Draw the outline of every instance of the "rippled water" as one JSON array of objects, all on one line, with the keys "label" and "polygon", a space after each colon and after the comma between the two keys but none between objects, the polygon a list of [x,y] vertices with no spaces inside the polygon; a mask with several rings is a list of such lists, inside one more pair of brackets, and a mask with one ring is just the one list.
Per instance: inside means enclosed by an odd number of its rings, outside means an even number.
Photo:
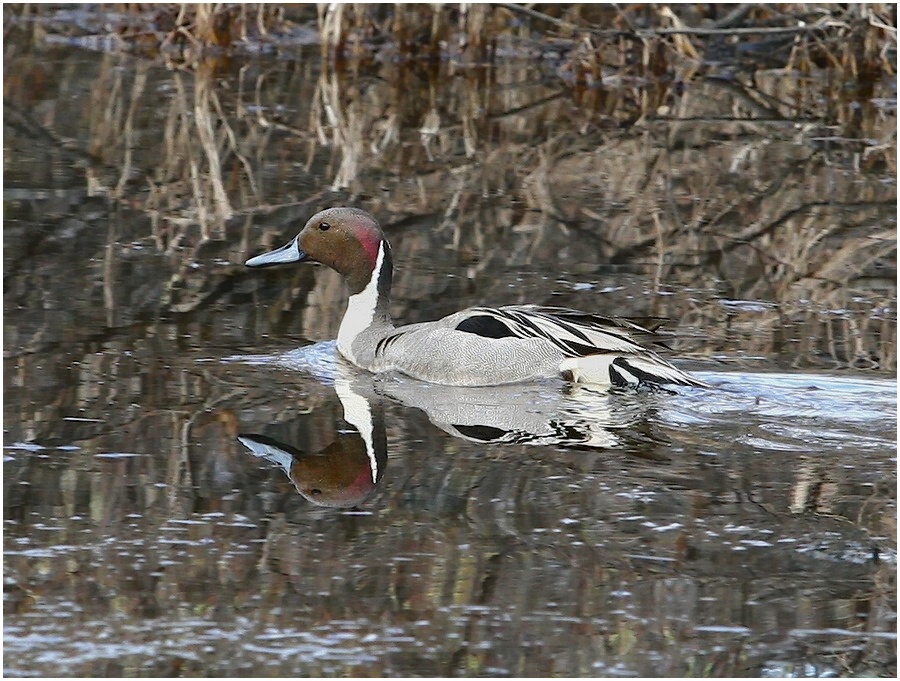
[{"label": "rippled water", "polygon": [[[878,147],[855,164],[839,149],[811,152],[807,131],[786,114],[749,125],[738,119],[639,129],[629,113],[586,111],[554,95],[529,64],[506,64],[491,83],[471,83],[465,74],[423,85],[410,72],[407,122],[386,103],[408,91],[385,75],[320,73],[317,55],[252,59],[204,75],[10,32],[6,37],[4,172],[4,674],[10,676],[811,676],[896,674],[896,288],[882,280],[897,266],[889,239],[896,199]],[[283,242],[320,204],[351,203],[379,212],[398,262],[393,310],[401,322],[422,321],[476,304],[544,303],[614,314],[671,316],[677,362],[714,386],[645,392],[604,391],[554,380],[488,389],[446,388],[391,375],[372,378],[336,358],[334,341],[346,294],[333,272],[311,267],[250,272],[240,265],[249,254]],[[684,94],[685,113],[749,114],[709,82],[697,79]],[[447,127],[424,142],[417,113],[429,91]],[[467,96],[476,91],[505,114],[472,128]],[[472,159],[459,149],[460,127],[487,156]],[[378,132],[354,151],[340,134]],[[344,101],[337,124],[315,114]],[[859,249],[829,238],[860,231]],[[892,108],[866,110],[884,124]],[[754,229],[776,225],[768,242]],[[352,189],[326,189],[344,177]]]},{"label": "rippled water", "polygon": [[[185,365],[217,387],[208,420],[184,428],[183,450],[160,451],[141,441],[116,441],[121,451],[102,446],[7,444],[5,465],[7,600],[5,661],[7,674],[398,674],[542,674],[647,675],[745,671],[767,675],[841,673],[841,655],[880,655],[893,647],[892,612],[896,383],[888,380],[794,373],[698,372],[716,388],[645,394],[571,390],[555,381],[494,391],[438,388],[400,377],[372,378],[335,359],[333,341],[282,354],[206,357]],[[219,447],[193,442],[194,433],[209,428],[222,431]],[[264,438],[263,453],[238,444],[237,433]],[[180,476],[190,476],[195,494],[187,496]]]}]

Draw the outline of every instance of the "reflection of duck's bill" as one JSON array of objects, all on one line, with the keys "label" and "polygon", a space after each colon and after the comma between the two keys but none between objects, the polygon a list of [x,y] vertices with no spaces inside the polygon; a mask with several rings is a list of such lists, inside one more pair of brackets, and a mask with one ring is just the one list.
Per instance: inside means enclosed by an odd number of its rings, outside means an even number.
[{"label": "reflection of duck's bill", "polygon": [[314,504],[331,507],[352,507],[366,499],[374,490],[383,470],[374,456],[370,457],[367,443],[355,432],[341,435],[319,453],[307,454],[266,436],[251,434],[240,434],[237,439],[256,456],[278,464],[285,472],[301,495]]},{"label": "reflection of duck's bill", "polygon": [[303,455],[300,451],[266,436],[257,434],[239,434],[236,439],[249,449],[253,455],[265,459],[282,467],[286,475],[290,478],[294,460]]}]

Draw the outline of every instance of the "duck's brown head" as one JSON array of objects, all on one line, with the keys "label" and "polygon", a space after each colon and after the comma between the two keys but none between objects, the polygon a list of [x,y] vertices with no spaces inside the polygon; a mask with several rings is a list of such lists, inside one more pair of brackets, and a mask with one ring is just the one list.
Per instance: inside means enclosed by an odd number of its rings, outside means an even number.
[{"label": "duck's brown head", "polygon": [[298,235],[283,247],[251,258],[244,263],[249,267],[264,267],[287,263],[310,261],[323,264],[337,271],[347,279],[351,294],[356,294],[363,290],[375,276],[380,283],[385,277],[389,280],[392,263],[389,244],[375,218],[363,210],[345,207],[337,207],[322,211],[313,216]]}]

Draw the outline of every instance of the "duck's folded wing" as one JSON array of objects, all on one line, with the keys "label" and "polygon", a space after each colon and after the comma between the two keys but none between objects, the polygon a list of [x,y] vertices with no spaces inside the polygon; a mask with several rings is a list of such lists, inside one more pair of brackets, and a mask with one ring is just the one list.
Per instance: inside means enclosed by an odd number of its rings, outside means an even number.
[{"label": "duck's folded wing", "polygon": [[564,356],[576,357],[600,353],[643,353],[648,351],[640,342],[663,342],[654,331],[631,320],[609,318],[568,309],[531,306],[508,306],[499,308],[471,308],[446,319],[453,322],[458,330],[490,338],[539,338],[550,342],[562,352]]},{"label": "duck's folded wing", "polygon": [[595,324],[608,327],[624,329],[637,334],[648,334],[655,337],[662,327],[670,321],[668,318],[652,316],[626,317],[611,317],[569,308],[550,306],[526,305],[517,306],[507,306],[500,309],[511,309],[541,314],[570,321],[574,323]]},{"label": "duck's folded wing", "polygon": [[577,382],[629,385],[649,382],[694,385],[701,384],[669,364],[639,342],[649,338],[659,342],[653,331],[630,320],[611,319],[572,310],[531,306],[511,306],[499,308],[475,307],[451,315],[440,320],[402,327],[380,339],[375,346],[375,359],[384,370],[393,368],[422,380],[453,385],[494,385],[562,374]]}]

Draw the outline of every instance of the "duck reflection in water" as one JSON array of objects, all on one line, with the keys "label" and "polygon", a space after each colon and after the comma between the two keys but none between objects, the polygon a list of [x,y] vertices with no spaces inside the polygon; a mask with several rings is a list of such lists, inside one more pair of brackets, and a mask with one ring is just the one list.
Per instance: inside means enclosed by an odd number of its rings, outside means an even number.
[{"label": "duck reflection in water", "polygon": [[255,434],[241,434],[237,439],[256,456],[280,466],[302,496],[316,505],[338,508],[354,507],[370,497],[383,476],[387,460],[386,438],[382,410],[379,403],[374,404],[351,390],[345,381],[337,381],[335,388],[344,409],[344,419],[356,432],[341,432],[336,440],[317,453],[310,454],[266,436]]},{"label": "duck reflection in water", "polygon": [[484,444],[520,444],[592,449],[610,449],[621,445],[620,430],[641,422],[648,411],[653,409],[652,399],[636,400],[634,396],[578,386],[567,386],[561,389],[557,383],[536,383],[504,386],[476,387],[435,386],[402,377],[381,381],[378,386],[379,391],[397,401],[425,412],[432,424],[455,437]]},{"label": "duck reflection in water", "polygon": [[[384,398],[424,411],[431,423],[452,436],[485,445],[498,444],[558,446],[579,449],[612,449],[621,445],[624,432],[647,422],[648,413],[654,409],[652,395],[637,399],[632,395],[572,386],[562,390],[556,382],[505,386],[475,387],[436,386],[402,376],[372,377],[336,357],[332,366],[323,368],[321,360],[324,353],[311,348],[311,355],[317,359],[317,377],[325,383],[333,381],[336,394],[343,407],[344,419],[353,430],[341,433],[336,440],[319,452],[310,454],[263,435],[243,434],[237,439],[256,456],[277,464],[284,470],[302,496],[316,505],[347,508],[357,505],[371,496],[384,474],[387,461],[387,449],[384,418]],[[297,370],[308,370],[305,348],[272,359],[271,363]]]}]

